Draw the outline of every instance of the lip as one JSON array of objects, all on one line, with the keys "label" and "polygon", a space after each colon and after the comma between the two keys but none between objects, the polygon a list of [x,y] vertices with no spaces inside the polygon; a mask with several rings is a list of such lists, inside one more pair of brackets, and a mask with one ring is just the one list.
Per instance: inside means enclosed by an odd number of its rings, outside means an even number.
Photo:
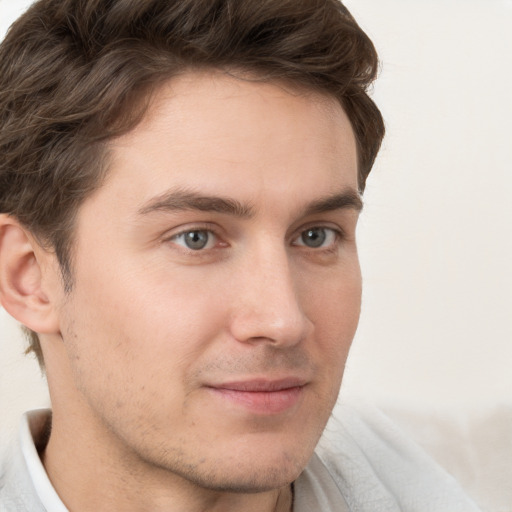
[{"label": "lip", "polygon": [[254,379],[229,382],[207,386],[212,393],[231,404],[233,406],[242,408],[256,414],[278,414],[293,409],[300,401],[303,395],[305,386],[308,384],[304,379],[293,377],[288,377],[276,380],[262,379]]}]

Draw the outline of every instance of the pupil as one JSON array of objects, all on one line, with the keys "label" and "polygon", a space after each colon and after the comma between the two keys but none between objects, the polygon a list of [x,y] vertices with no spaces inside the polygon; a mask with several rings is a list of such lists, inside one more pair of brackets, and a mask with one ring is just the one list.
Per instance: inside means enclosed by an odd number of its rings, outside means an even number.
[{"label": "pupil", "polygon": [[208,235],[206,231],[192,231],[187,233],[186,232],[185,240],[187,247],[194,250],[198,250],[202,249],[207,245],[208,241]]},{"label": "pupil", "polygon": [[316,229],[312,229],[305,231],[302,235],[302,240],[304,244],[310,247],[315,247],[313,248],[319,247],[325,242],[326,238],[326,234],[324,229],[318,228],[314,228]]}]

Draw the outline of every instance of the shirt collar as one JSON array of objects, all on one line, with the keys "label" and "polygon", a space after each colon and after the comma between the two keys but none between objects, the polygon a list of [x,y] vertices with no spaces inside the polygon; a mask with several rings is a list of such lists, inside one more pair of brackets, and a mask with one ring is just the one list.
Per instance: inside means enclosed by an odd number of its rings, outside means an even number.
[{"label": "shirt collar", "polygon": [[62,502],[51,483],[39,456],[36,446],[40,447],[46,442],[45,437],[45,431],[51,416],[51,410],[36,410],[23,415],[20,427],[19,436],[21,451],[31,480],[35,489],[37,496],[46,510],[54,512],[69,512]]}]

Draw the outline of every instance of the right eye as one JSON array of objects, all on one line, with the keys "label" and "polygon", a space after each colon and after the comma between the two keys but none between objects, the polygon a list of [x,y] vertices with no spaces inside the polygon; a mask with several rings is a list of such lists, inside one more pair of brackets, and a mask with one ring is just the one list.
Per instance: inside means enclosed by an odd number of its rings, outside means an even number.
[{"label": "right eye", "polygon": [[170,240],[178,245],[190,250],[197,251],[214,248],[216,241],[216,237],[214,233],[209,230],[201,229],[194,230],[190,230],[184,231],[173,236]]}]

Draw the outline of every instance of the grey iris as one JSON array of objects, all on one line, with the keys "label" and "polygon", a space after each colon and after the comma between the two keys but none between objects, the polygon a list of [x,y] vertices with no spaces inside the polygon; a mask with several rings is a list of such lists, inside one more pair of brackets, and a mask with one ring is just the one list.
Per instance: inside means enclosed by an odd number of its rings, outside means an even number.
[{"label": "grey iris", "polygon": [[207,231],[192,231],[185,233],[184,238],[185,243],[187,247],[193,250],[198,250],[202,249],[206,246],[208,242],[209,234]]},{"label": "grey iris", "polygon": [[325,229],[319,228],[314,228],[305,231],[302,233],[301,238],[303,242],[306,246],[316,248],[322,246],[326,239],[326,234]]}]

